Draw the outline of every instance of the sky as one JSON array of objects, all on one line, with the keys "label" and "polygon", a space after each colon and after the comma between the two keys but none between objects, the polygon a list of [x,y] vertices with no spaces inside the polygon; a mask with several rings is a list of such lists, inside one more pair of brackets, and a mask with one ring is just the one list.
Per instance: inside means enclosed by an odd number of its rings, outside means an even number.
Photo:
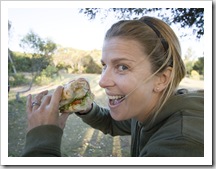
[{"label": "sky", "polygon": [[[23,50],[19,46],[21,37],[23,37],[31,30],[37,34],[42,38],[48,38],[52,39],[55,43],[60,45],[64,47],[69,47],[86,50],[101,49],[103,43],[103,39],[106,32],[110,26],[119,20],[112,15],[114,14],[110,14],[105,20],[101,21],[100,16],[93,20],[89,20],[83,13],[79,13],[78,8],[30,8],[9,8],[8,13],[8,20],[12,22],[12,27],[9,38],[9,48],[13,51],[19,51]],[[190,30],[183,30],[188,32],[188,36],[184,38],[180,37],[182,33],[182,29],[179,30],[179,26],[172,25],[171,27],[173,28],[180,40],[182,48],[182,55],[184,56],[188,48],[191,48],[194,54],[194,57],[198,57],[202,56],[203,52],[203,41],[201,38],[198,42],[194,35],[192,36]]]},{"label": "sky", "polygon": [[8,15],[8,19],[12,22],[12,26],[11,37],[9,40],[9,45],[12,50],[19,50],[19,39],[25,35],[31,30],[38,34],[41,38],[50,38],[56,43],[62,46],[66,47],[70,47],[89,50],[94,49],[100,49],[102,45],[103,39],[106,29],[108,29],[109,23],[105,22],[102,24],[98,19],[90,21],[84,14],[79,14],[78,8],[72,9],[65,8],[55,9],[32,8],[30,9],[9,9]]}]

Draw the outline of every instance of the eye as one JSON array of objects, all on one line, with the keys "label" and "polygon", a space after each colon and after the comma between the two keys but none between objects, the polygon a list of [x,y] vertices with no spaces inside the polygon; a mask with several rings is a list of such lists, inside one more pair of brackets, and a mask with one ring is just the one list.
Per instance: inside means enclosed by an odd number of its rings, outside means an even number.
[{"label": "eye", "polygon": [[117,68],[120,72],[122,72],[129,69],[128,68],[128,67],[124,65],[118,65]]},{"label": "eye", "polygon": [[106,64],[102,63],[102,70],[103,72],[106,68],[107,67]]}]

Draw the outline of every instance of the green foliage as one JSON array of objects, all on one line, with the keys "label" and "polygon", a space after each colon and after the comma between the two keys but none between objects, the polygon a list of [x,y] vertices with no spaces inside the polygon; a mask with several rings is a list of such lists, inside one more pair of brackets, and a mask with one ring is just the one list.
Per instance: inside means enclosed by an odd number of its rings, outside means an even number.
[{"label": "green foliage", "polygon": [[30,31],[21,39],[21,43],[20,46],[26,50],[31,52],[32,53],[40,54],[44,55],[48,55],[53,54],[57,46],[56,45],[52,40],[48,39],[42,39],[39,35],[32,31]]},{"label": "green foliage", "polygon": [[39,75],[41,76],[37,76],[35,80],[35,83],[38,85],[45,85],[49,84],[52,80],[52,78],[50,77],[48,77],[44,75]]},{"label": "green foliage", "polygon": [[49,65],[45,68],[47,69],[43,69],[40,74],[40,75],[36,77],[35,82],[36,84],[40,85],[44,85],[48,84],[54,80],[58,75],[58,69],[54,66]]},{"label": "green foliage", "polygon": [[49,65],[52,65],[52,55],[57,47],[56,44],[49,39],[43,39],[38,35],[32,31],[31,31],[25,35],[21,40],[21,42],[20,46],[24,48],[25,51],[27,51],[32,54],[31,63],[31,69],[28,70],[33,72],[32,73],[36,72],[40,72]]},{"label": "green foliage", "polygon": [[174,17],[173,18],[172,22],[175,23],[180,23],[181,27],[185,28],[188,27],[196,26],[196,30],[195,28],[197,38],[200,38],[204,33],[204,8],[171,8],[171,11]]},{"label": "green foliage", "polygon": [[[34,76],[27,78],[22,74],[28,72],[29,76],[38,72],[38,66],[40,66],[40,70],[34,82],[38,85],[48,84],[58,77],[58,73],[59,71],[67,73],[92,73],[101,74],[101,66],[99,66],[100,63],[101,51],[99,50],[86,51],[69,48],[59,48],[54,55],[50,56],[50,60],[44,59],[45,56],[41,54],[22,53],[18,52],[11,52],[17,71],[21,73],[17,77],[11,76],[10,85],[23,85],[30,81]],[[13,72],[10,63],[9,66],[9,75],[13,74]],[[51,63],[48,61],[52,61]]]},{"label": "green foliage", "polygon": [[83,69],[82,73],[97,73],[97,74],[101,73],[101,68],[95,63],[93,59],[90,55],[88,55],[84,56],[82,59],[81,57],[80,64],[80,69]]},{"label": "green foliage", "polygon": [[63,61],[61,61],[57,63],[56,68],[59,70],[71,68],[72,67]]},{"label": "green foliage", "polygon": [[197,58],[199,59],[194,63],[193,68],[193,70],[196,70],[199,74],[204,75],[204,57],[199,57],[201,58]]},{"label": "green foliage", "polygon": [[[17,71],[20,72],[32,72],[37,71],[39,64],[41,68],[42,69],[43,69],[47,67],[50,63],[49,60],[43,58],[47,56],[45,56],[37,54],[26,53],[16,52],[11,52],[11,55],[13,59],[13,61]],[[8,74],[13,73],[12,66],[11,62],[8,61]]]},{"label": "green foliage", "polygon": [[187,74],[189,77],[192,70],[193,70],[194,60],[193,58],[194,54],[194,53],[191,48],[188,48],[185,55],[184,56],[184,61],[186,69]]},{"label": "green foliage", "polygon": [[[37,84],[43,84],[48,83],[52,80],[53,74],[54,76],[57,72],[57,68],[54,66],[50,66],[53,65],[52,60],[52,55],[57,47],[56,44],[49,39],[43,39],[38,35],[32,31],[31,31],[25,35],[21,40],[20,46],[26,51],[25,53],[11,52],[14,61],[13,65],[9,64],[8,66],[10,75],[12,72],[12,66],[15,66],[17,71],[20,72],[26,72],[31,73],[31,80],[35,80]],[[19,77],[18,79],[14,77],[14,81],[16,81],[16,83],[21,83],[23,82],[19,79],[23,79],[23,77]]]},{"label": "green foliage", "polygon": [[25,76],[25,75],[21,73],[16,73],[18,74],[11,74],[9,77],[9,83],[11,87],[14,87],[28,84],[29,82],[29,81]]},{"label": "green foliage", "polygon": [[43,55],[49,55],[53,54],[57,47],[57,45],[49,39],[47,39],[43,41],[43,44],[40,50],[45,54]]},{"label": "green foliage", "polygon": [[[31,57],[28,55],[23,53],[17,52],[11,52],[12,55],[11,55],[13,58],[14,64],[16,68],[17,71],[20,72],[29,72],[27,71],[31,70]],[[12,72],[11,66],[13,65],[9,64],[8,67],[9,65],[9,72]]]},{"label": "green foliage", "polygon": [[[187,75],[193,77],[191,78],[198,77],[194,71],[193,70],[199,74],[200,78],[199,76],[199,80],[201,78],[205,78],[203,77],[204,73],[204,57],[201,57],[197,59],[199,60],[195,59],[194,58],[194,53],[191,48],[188,48],[188,49],[184,57],[184,61],[187,73]],[[191,73],[192,71],[194,72],[192,73]]]},{"label": "green foliage", "polygon": [[31,60],[31,65],[32,65],[30,70],[32,70],[34,72],[39,72],[46,68],[48,65],[52,64],[51,59],[52,58],[47,58],[46,56],[39,54],[33,54],[33,56]]},{"label": "green foliage", "polygon": [[[160,17],[166,22],[171,25],[173,23],[180,23],[181,27],[183,28],[195,26],[196,27],[192,29],[196,32],[196,37],[199,38],[204,35],[204,8],[104,8],[81,8],[79,13],[82,13],[91,19],[93,19],[99,14],[103,14],[103,19],[107,17],[111,11],[115,13],[115,17],[121,20],[122,19],[137,19],[137,17],[140,17],[153,12],[155,13],[157,12],[158,17]],[[171,14],[169,15],[166,14],[170,12]]]},{"label": "green foliage", "polygon": [[101,54],[101,51],[97,50],[87,51],[74,49],[72,48],[59,48],[55,54],[53,56],[53,61],[56,66],[59,70],[66,69],[68,73],[101,73],[101,67],[99,66]]},{"label": "green foliage", "polygon": [[187,75],[191,75],[190,74],[193,69],[194,61],[189,61],[185,62],[186,71]]},{"label": "green foliage", "polygon": [[44,68],[41,73],[41,75],[43,75],[47,77],[52,77],[56,74],[58,73],[58,69],[54,66],[48,65],[45,70]]}]

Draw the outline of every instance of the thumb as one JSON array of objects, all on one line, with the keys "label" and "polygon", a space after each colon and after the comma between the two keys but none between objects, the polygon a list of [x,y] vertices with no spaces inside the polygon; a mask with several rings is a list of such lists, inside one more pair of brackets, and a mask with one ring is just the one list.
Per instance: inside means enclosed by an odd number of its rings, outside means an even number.
[{"label": "thumb", "polygon": [[61,113],[61,115],[59,117],[59,127],[63,130],[65,126],[67,120],[70,114],[68,113]]}]

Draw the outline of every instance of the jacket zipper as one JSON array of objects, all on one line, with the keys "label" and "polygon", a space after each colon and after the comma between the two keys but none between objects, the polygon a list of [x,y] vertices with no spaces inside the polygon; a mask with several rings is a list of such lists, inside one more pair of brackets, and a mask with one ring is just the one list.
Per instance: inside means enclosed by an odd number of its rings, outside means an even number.
[{"label": "jacket zipper", "polygon": [[139,147],[140,141],[140,134],[142,127],[143,126],[139,126],[139,122],[137,121],[136,127],[137,125],[137,131],[136,144],[136,157],[140,156],[139,155],[139,149],[140,145]]}]

